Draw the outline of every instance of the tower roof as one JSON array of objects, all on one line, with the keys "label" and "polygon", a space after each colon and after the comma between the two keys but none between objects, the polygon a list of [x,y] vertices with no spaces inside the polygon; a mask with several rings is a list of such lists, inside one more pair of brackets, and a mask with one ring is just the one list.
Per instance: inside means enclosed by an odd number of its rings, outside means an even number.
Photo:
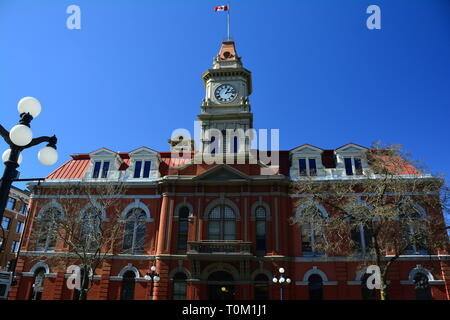
[{"label": "tower roof", "polygon": [[227,41],[223,41],[220,50],[218,54],[214,59],[213,66],[214,69],[227,68],[242,68],[241,57],[238,56],[236,50],[234,41],[228,40]]},{"label": "tower roof", "polygon": [[238,59],[234,41],[223,41],[218,56],[218,60],[221,61],[231,61],[236,60]]}]

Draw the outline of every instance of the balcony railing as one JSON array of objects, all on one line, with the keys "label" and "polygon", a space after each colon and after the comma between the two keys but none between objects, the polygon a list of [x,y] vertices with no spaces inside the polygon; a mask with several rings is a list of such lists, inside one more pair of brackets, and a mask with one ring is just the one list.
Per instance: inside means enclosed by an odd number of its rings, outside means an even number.
[{"label": "balcony railing", "polygon": [[239,240],[203,240],[195,242],[189,242],[188,247],[187,254],[210,254],[243,255],[251,255],[251,242],[246,242]]}]

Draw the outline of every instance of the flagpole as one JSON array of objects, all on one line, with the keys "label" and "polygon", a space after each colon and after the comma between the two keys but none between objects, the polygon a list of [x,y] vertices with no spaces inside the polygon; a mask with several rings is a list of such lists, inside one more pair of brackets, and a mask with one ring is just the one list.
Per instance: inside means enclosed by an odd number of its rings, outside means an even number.
[{"label": "flagpole", "polygon": [[228,3],[227,17],[228,25],[227,23],[228,29],[227,27],[228,33],[228,40],[230,40],[230,7]]}]

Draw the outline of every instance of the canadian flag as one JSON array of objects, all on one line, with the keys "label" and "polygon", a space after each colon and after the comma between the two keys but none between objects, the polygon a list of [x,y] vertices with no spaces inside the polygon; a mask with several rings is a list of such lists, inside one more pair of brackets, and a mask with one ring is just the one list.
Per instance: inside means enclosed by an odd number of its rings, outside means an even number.
[{"label": "canadian flag", "polygon": [[217,6],[214,8],[215,12],[220,11],[228,11],[228,5],[224,5],[222,6]]}]

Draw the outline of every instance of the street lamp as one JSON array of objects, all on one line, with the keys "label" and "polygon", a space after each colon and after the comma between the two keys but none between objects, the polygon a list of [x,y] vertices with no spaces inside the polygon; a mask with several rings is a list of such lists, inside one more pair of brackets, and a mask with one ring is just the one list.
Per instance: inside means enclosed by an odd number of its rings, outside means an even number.
[{"label": "street lamp", "polygon": [[284,285],[288,285],[291,283],[291,279],[289,277],[285,277],[284,272],[285,274],[285,269],[281,267],[278,269],[279,273],[278,279],[275,275],[273,278],[273,283],[279,283],[280,285],[280,300],[283,300],[283,287]]},{"label": "street lamp", "polygon": [[40,114],[41,110],[41,105],[39,101],[32,97],[23,97],[18,104],[18,109],[20,116],[19,124],[13,127],[9,132],[0,124],[0,134],[3,138],[10,148],[3,152],[2,156],[2,160],[5,164],[4,173],[0,183],[0,221],[2,220],[4,211],[6,206],[12,182],[18,177],[18,173],[17,169],[22,161],[22,156],[21,152],[26,149],[47,141],[47,146],[41,149],[38,153],[38,158],[41,163],[48,166],[53,165],[58,159],[58,154],[56,150],[57,139],[55,135],[51,137],[45,136],[34,138],[30,127],[30,122]]},{"label": "street lamp", "polygon": [[151,266],[150,271],[151,269],[151,273],[147,273],[144,277],[146,280],[151,281],[150,286],[150,300],[153,300],[153,291],[154,283],[158,283],[160,281],[160,277],[158,273],[156,273],[156,268],[155,266]]}]

